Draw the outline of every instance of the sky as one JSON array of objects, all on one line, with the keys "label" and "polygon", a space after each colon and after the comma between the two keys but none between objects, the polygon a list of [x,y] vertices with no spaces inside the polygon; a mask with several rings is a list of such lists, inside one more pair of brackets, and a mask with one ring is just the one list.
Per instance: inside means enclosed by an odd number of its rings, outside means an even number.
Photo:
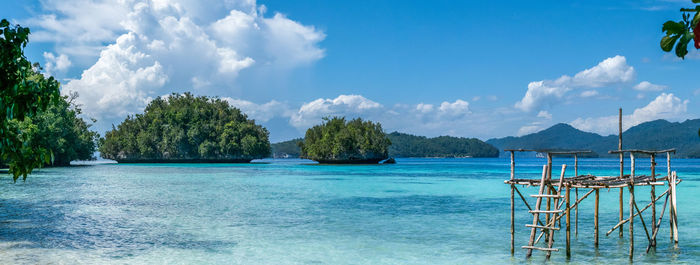
[{"label": "sky", "polygon": [[655,119],[678,121],[699,118],[700,108],[700,52],[689,45],[690,53],[684,61],[660,50],[661,26],[667,20],[681,20],[680,7],[693,7],[692,1],[398,1],[169,0],[2,0],[1,17],[31,29],[30,41],[25,51],[28,60],[42,64],[44,73],[60,79],[62,94],[77,92],[84,116],[98,120],[92,127],[102,135],[130,115],[141,113],[146,105],[156,97],[185,92],[222,98],[268,128],[273,143],[303,136],[306,130],[328,116],[360,117],[381,123],[386,132],[397,131],[430,137],[444,135],[485,139],[536,132],[558,123],[567,123],[579,129],[605,135],[617,133],[617,109],[623,108],[624,128]]}]

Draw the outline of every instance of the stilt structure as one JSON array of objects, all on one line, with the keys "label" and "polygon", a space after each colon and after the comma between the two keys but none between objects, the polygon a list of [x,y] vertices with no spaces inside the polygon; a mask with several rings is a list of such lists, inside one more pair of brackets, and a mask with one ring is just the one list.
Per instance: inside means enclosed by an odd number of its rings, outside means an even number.
[{"label": "stilt structure", "polygon": [[[629,189],[629,218],[619,220],[605,235],[608,236],[617,229],[621,230],[624,223],[629,223],[629,255],[632,260],[634,256],[634,218],[638,216],[648,240],[647,251],[657,245],[656,239],[667,205],[669,209],[671,243],[677,246],[678,240],[678,232],[675,193],[675,188],[681,181],[670,167],[670,154],[675,152],[675,149],[661,150],[642,150],[634,149],[609,151],[613,154],[629,154],[631,163],[630,174],[619,176],[610,176],[578,175],[578,156],[591,151],[554,151],[540,150],[511,149],[504,150],[511,153],[511,178],[504,183],[511,186],[511,254],[515,253],[514,245],[515,233],[515,194],[517,193],[533,218],[532,223],[524,225],[531,230],[528,244],[522,247],[526,252],[528,259],[534,250],[544,251],[548,260],[552,252],[560,251],[554,245],[554,232],[561,229],[559,222],[565,217],[566,240],[565,244],[567,257],[571,257],[571,211],[577,211],[579,203],[595,192],[594,229],[593,242],[596,249],[599,241],[599,211],[600,189]],[[523,179],[515,177],[515,152],[536,152],[546,154],[547,162],[543,166],[542,177],[538,179]],[[554,156],[574,156],[574,176],[565,178],[566,166],[562,164],[560,178],[554,181],[551,177],[552,161]],[[650,186],[651,196],[652,201],[641,209],[635,201],[635,188],[639,186]],[[651,157],[651,169],[652,175],[636,175],[636,158],[641,155]],[[667,176],[660,176],[656,174],[655,156],[665,153],[667,157]],[[530,187],[534,186],[539,187],[538,193],[530,195],[536,199],[533,209],[519,190],[518,186]],[[588,190],[585,194],[571,203],[570,198],[570,189],[581,189]],[[657,221],[656,203],[664,197],[666,201],[660,216]],[[649,222],[643,218],[642,213],[651,207],[651,221]],[[667,185],[666,189],[661,195],[656,195],[656,188]],[[539,240],[544,237],[545,246],[538,246]],[[552,202],[545,205],[546,209],[541,209],[544,200]],[[544,219],[540,218],[543,213]]]}]

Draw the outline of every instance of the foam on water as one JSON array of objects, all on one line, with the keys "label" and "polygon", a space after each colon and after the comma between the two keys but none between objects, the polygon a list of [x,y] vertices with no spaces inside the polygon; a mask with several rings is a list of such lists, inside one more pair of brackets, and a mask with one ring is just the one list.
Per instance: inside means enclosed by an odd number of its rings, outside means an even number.
[{"label": "foam on water", "polygon": [[[16,263],[35,264],[113,263],[174,264],[494,264],[526,262],[523,251],[517,248],[515,258],[509,254],[509,187],[502,182],[509,177],[509,161],[505,159],[399,159],[396,165],[338,166],[313,165],[301,160],[266,160],[262,163],[237,165],[215,164],[160,164],[100,165],[38,170],[23,183],[12,184],[8,176],[0,191],[0,264]],[[669,243],[667,214],[660,228],[657,253],[645,254],[646,237],[637,218],[635,227],[636,261],[646,263],[693,263],[700,258],[700,231],[695,220],[700,217],[700,205],[697,201],[700,160],[674,160],[673,167],[684,181],[678,188],[680,249],[673,249]],[[568,262],[562,252],[553,254],[553,263],[622,263],[628,261],[627,226],[624,237],[619,238],[616,232],[607,237],[603,234],[617,222],[617,190],[601,190],[600,245],[597,251],[592,245],[593,200],[584,201],[580,207],[579,236],[573,238],[573,258]],[[614,159],[581,159],[579,173],[617,174],[618,161]],[[521,202],[516,201],[516,246],[525,245],[530,232],[523,225],[532,221]],[[520,176],[539,178],[543,159],[519,159],[516,170]],[[645,205],[650,201],[648,188],[636,188],[638,205]],[[638,173],[648,173],[648,163],[638,162]],[[563,248],[563,233],[557,233],[555,246]],[[541,263],[545,257],[538,252],[530,262]],[[574,164],[570,159],[560,159],[554,163]],[[522,192],[535,193],[535,188],[521,188]],[[665,168],[665,160],[658,167]]]}]

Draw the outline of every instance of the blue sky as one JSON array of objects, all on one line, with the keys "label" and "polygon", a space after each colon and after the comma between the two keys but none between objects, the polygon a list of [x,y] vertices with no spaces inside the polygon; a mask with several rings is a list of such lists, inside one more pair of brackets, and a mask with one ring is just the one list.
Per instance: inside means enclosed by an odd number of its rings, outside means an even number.
[{"label": "blue sky", "polygon": [[9,1],[0,12],[0,16],[30,27],[33,33],[26,52],[29,59],[43,64],[47,72],[62,80],[64,93],[78,91],[85,114],[98,120],[94,127],[101,133],[119,123],[125,115],[139,113],[151,99],[173,92],[191,91],[196,94],[222,97],[270,129],[272,142],[301,137],[306,128],[320,122],[323,116],[336,115],[365,118],[381,122],[387,131],[399,131],[429,136],[448,135],[485,139],[534,132],[560,122],[568,123],[578,128],[603,134],[615,133],[617,108],[622,107],[627,127],[646,121],[661,118],[677,121],[698,117],[700,93],[700,54],[695,49],[682,61],[660,50],[661,24],[667,20],[680,18],[679,8],[693,6],[690,1],[302,1],[167,0],[136,1],[43,0],[39,1]]}]

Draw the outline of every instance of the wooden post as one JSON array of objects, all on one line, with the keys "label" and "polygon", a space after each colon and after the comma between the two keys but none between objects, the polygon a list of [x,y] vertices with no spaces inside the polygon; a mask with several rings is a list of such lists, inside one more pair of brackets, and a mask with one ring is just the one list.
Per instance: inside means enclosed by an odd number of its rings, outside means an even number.
[{"label": "wooden post", "polygon": [[[623,214],[624,210],[623,203],[623,189],[625,189],[621,187],[619,191],[619,221],[621,222],[623,219]],[[619,111],[619,133],[618,150],[622,150],[622,108],[620,108]],[[619,156],[620,162],[620,178],[622,179],[624,176],[624,153],[620,152]],[[623,226],[621,226],[619,232],[619,237],[623,237]]]},{"label": "wooden post", "polygon": [[675,171],[672,172],[672,176],[671,189],[672,187],[671,200],[672,213],[673,225],[673,237],[674,247],[678,247],[678,226],[677,215],[676,194],[676,182],[677,178],[676,173]]},{"label": "wooden post", "polygon": [[[575,234],[577,238],[578,232],[578,203],[575,207]],[[578,177],[578,158],[577,154],[574,155],[575,161],[575,177]],[[575,191],[576,201],[578,201],[578,188],[575,188]]]},{"label": "wooden post", "polygon": [[599,239],[599,189],[595,187],[595,198],[594,219],[594,247],[596,248],[598,247]]},{"label": "wooden post", "polygon": [[[651,214],[651,218],[652,222],[651,227],[652,231],[655,231],[656,210],[656,206],[655,199],[656,199],[655,192],[655,186],[651,184],[651,192],[650,190],[652,203]],[[651,155],[651,178],[652,182],[656,182],[655,171],[656,162],[655,161],[655,155],[653,152]],[[655,235],[651,240],[650,244],[652,247],[656,247],[656,240]]]},{"label": "wooden post", "polygon": [[[547,153],[547,169],[548,167],[547,174],[547,183],[551,183],[549,185],[551,185],[552,165],[552,155],[549,153]],[[551,197],[547,197],[546,200],[546,210],[549,211],[551,210]],[[546,213],[545,218],[545,224],[549,224],[550,222],[550,213]],[[551,194],[551,190],[548,185],[546,194]],[[549,234],[545,233],[545,238],[547,242]]]},{"label": "wooden post", "polygon": [[571,185],[567,184],[566,191],[566,197],[565,195],[566,201],[566,253],[567,257],[571,257],[570,240],[570,220],[571,222],[570,213],[570,186]]},{"label": "wooden post", "polygon": [[673,216],[673,206],[672,208],[673,199],[671,195],[673,192],[671,184],[672,174],[671,176],[670,157],[670,152],[666,152],[667,164],[667,179],[669,187],[669,193],[670,201],[669,212],[670,232],[670,238],[672,243],[673,241],[673,235],[674,233],[673,228],[674,228],[673,221],[674,223]]},{"label": "wooden post", "polygon": [[634,153],[630,153],[631,163],[631,169],[629,189],[630,197],[630,206],[629,204],[630,210],[629,233],[629,243],[630,241],[629,256],[630,260],[634,259],[633,258],[634,252],[634,229],[633,231],[634,223],[634,188],[635,166],[635,162]]},{"label": "wooden post", "polygon": [[[511,210],[510,214],[511,224],[510,230],[511,238],[511,255],[514,255],[514,188],[515,190],[514,184],[511,183],[511,193],[510,202]],[[515,164],[514,159],[514,151],[510,151],[511,167],[510,177],[511,181],[514,179],[514,168]]]}]

